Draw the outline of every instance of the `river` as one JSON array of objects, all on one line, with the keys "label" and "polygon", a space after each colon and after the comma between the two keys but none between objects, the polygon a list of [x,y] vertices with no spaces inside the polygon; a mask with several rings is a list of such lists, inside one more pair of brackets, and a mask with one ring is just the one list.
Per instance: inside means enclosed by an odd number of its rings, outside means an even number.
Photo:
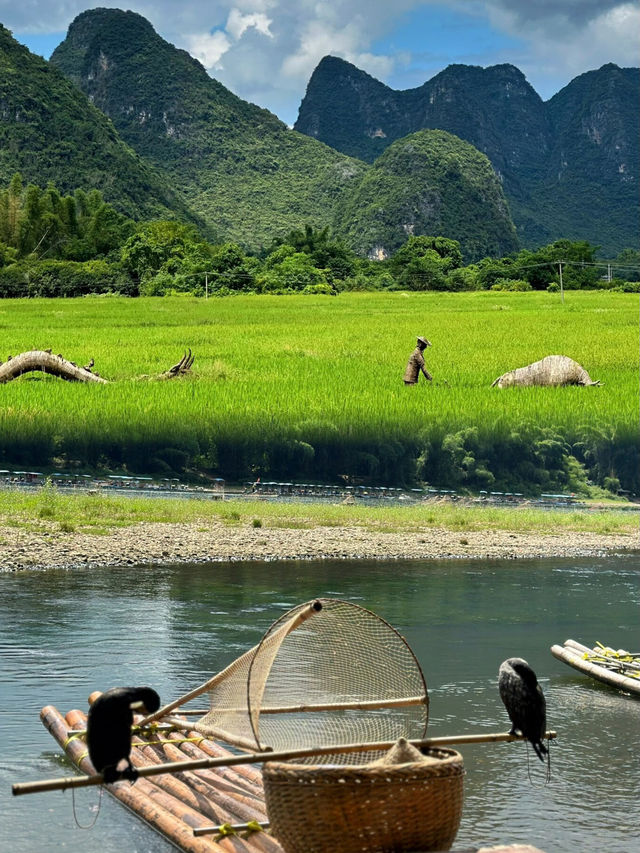
[{"label": "river", "polygon": [[[456,846],[517,842],[533,844],[550,853],[628,853],[637,838],[637,793],[640,787],[640,702],[581,676],[550,656],[549,647],[570,637],[590,645],[597,641],[639,652],[640,560],[633,556],[564,560],[233,563],[24,572],[0,577],[0,850],[28,853],[63,850],[72,853],[162,853],[175,849],[106,795],[94,828],[85,830],[75,827],[71,792],[11,797],[10,783],[70,774],[69,766],[38,719],[41,706],[51,703],[63,712],[85,706],[89,692],[118,685],[150,684],[167,701],[204,681],[258,641],[271,623],[292,605],[320,596],[344,598],[376,612],[404,634],[424,670],[430,699],[429,736],[508,730],[510,726],[496,688],[498,664],[509,656],[525,657],[536,671],[548,701],[548,726],[559,732],[551,746],[551,781],[544,785],[544,768],[521,743],[465,746],[465,804]],[[74,794],[79,823],[88,824],[95,815],[98,789],[82,789]]]}]

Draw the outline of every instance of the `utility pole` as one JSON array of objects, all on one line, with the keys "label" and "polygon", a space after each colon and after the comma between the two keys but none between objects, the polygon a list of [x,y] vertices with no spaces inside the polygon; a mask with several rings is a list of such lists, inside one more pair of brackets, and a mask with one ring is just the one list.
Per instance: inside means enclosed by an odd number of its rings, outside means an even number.
[{"label": "utility pole", "polygon": [[208,299],[208,273],[205,273],[205,299]]},{"label": "utility pole", "polygon": [[562,273],[562,261],[559,261],[559,279],[561,296],[561,300],[564,304],[563,276]]}]

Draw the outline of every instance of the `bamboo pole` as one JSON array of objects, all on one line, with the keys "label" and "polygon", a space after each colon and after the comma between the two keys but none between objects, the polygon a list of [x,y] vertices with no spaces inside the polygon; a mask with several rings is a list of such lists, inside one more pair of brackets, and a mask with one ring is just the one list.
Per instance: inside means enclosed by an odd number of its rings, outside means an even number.
[{"label": "bamboo pole", "polygon": [[640,695],[640,680],[621,674],[613,670],[609,670],[585,659],[572,647],[567,648],[555,645],[550,648],[553,656],[567,664],[583,674],[591,677],[596,680],[615,688],[638,695]]},{"label": "bamboo pole", "polygon": [[[237,768],[226,768],[222,767],[215,769],[204,769],[193,771],[191,779],[201,779],[207,784],[233,794],[248,804],[252,804],[260,808],[264,808],[264,791],[261,778],[255,783],[239,773]],[[194,744],[190,743],[176,745],[176,740],[167,740],[163,751],[166,759],[172,761],[196,760],[207,754]]]},{"label": "bamboo pole", "polygon": [[[191,761],[170,762],[161,765],[142,767],[139,771],[140,778],[166,773],[183,772],[189,770],[274,761],[294,761],[298,759],[324,755],[371,751],[389,750],[397,741],[378,742],[305,748],[273,752],[269,751],[242,755],[232,755],[219,758],[207,758]],[[12,785],[12,794],[16,796],[26,794],[104,784],[102,773],[85,777],[69,777],[16,784]],[[523,735],[512,735],[508,733],[491,733],[487,734],[460,735],[408,741],[417,748],[427,748],[465,744],[508,742],[526,740]],[[557,735],[555,731],[546,731],[544,739],[554,739]]]},{"label": "bamboo pole", "polygon": [[[228,853],[228,845],[208,839],[195,839],[193,835],[193,825],[186,825],[180,821],[172,811],[166,807],[171,801],[150,798],[149,791],[156,787],[151,783],[143,780],[143,785],[120,784],[116,787],[110,786],[106,790],[150,824],[165,837],[189,853]],[[65,718],[53,707],[48,706],[40,712],[43,722],[50,732],[60,743],[64,743],[68,727],[76,724],[83,716],[80,711],[70,711]],[[67,751],[72,759],[84,772],[89,773],[95,771],[86,753],[86,746],[83,741],[76,739],[67,744]],[[202,841],[208,841],[203,846]]]},{"label": "bamboo pole", "polygon": [[[227,819],[254,820],[266,820],[264,801],[234,792],[227,791],[229,786],[220,779],[221,785],[214,778],[210,777],[206,780],[202,780],[207,787],[216,790],[215,802],[228,813]],[[183,758],[176,755],[180,751],[176,747],[168,752],[168,757],[173,757],[174,761],[185,763]],[[199,771],[193,771],[194,776]],[[182,776],[185,771],[179,773]]]},{"label": "bamboo pole", "polygon": [[[424,695],[388,699],[370,700],[306,705],[280,706],[268,706],[260,708],[260,715],[269,714],[328,711],[341,710],[360,710],[377,709],[412,706],[426,704],[428,697]],[[181,709],[180,713],[185,716],[203,716],[209,713],[210,709],[195,710]],[[224,712],[247,714],[247,707],[242,708],[223,708]],[[172,717],[166,717],[173,725],[180,721]]]},{"label": "bamboo pole", "polygon": [[[219,827],[233,827],[233,834],[237,835],[245,826],[249,829],[258,825],[264,827],[268,824],[262,784],[255,785],[238,773],[249,767],[231,768],[222,767],[217,769],[203,769],[177,775],[188,782],[189,787],[209,798],[226,816],[220,819],[211,827],[203,827],[193,830],[195,837],[219,834]],[[163,738],[163,750],[169,760],[178,760],[185,753],[193,758],[201,756],[203,751],[193,743],[183,743],[176,739],[179,735],[175,733]],[[241,836],[256,853],[282,853],[282,847],[267,833],[252,833]],[[248,822],[244,824],[234,822],[239,820]]]},{"label": "bamboo pole", "polygon": [[[159,786],[167,793],[179,800],[182,804],[217,822],[224,821],[224,816],[213,806],[213,802],[200,792],[194,790],[177,774],[165,774],[161,777],[154,778],[153,782]],[[141,767],[150,765],[157,766],[164,762],[153,751],[151,747],[145,748],[144,742],[135,742],[129,758],[138,771]]]},{"label": "bamboo pole", "polygon": [[[237,818],[249,820],[256,819],[255,813],[249,817],[236,811],[236,808],[242,808],[246,806],[256,812],[262,812],[261,819],[265,819],[264,806],[264,798],[250,795],[222,778],[216,776],[216,771],[203,769],[201,770],[191,771],[188,778],[184,773],[174,775],[184,779],[189,778],[189,785],[195,788],[201,788],[203,792],[215,802],[220,794],[220,806],[227,804]],[[171,751],[167,751],[167,758],[174,761],[183,761],[184,757],[176,747],[174,756]],[[170,778],[175,778],[173,773]]]},{"label": "bamboo pole", "polygon": [[[242,664],[251,659],[256,652],[260,645],[260,643],[246,652],[230,664],[226,668],[203,684],[161,708],[157,711],[143,718],[139,725],[146,725],[166,715],[171,711],[178,707],[210,690],[227,677]],[[317,600],[310,604],[282,626],[270,639],[274,639],[279,633],[283,634],[282,639],[313,615],[322,610],[322,603]]]},{"label": "bamboo pole", "polygon": [[[229,774],[233,779],[236,774],[240,776],[250,784],[262,790],[262,778],[261,771],[256,767],[251,764],[245,764],[232,767],[220,767],[224,775]],[[229,755],[229,751],[221,745],[205,737],[199,743],[200,750],[212,758],[220,758]],[[182,750],[188,752],[189,748],[189,744],[182,744]]]}]

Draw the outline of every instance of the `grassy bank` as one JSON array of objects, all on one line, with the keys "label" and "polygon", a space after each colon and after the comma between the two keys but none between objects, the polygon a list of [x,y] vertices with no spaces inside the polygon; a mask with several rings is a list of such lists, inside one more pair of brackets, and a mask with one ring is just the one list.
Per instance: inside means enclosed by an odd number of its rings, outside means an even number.
[{"label": "grassy bank", "polygon": [[[82,365],[94,357],[96,370],[115,383],[99,387],[71,385],[51,378],[24,378],[1,387],[0,460],[4,466],[114,468],[140,473],[181,473],[202,471],[236,481],[260,475],[267,478],[333,481],[343,475],[386,483],[409,482],[416,477],[434,486],[478,489],[492,486],[531,491],[580,485],[570,457],[578,460],[596,482],[617,478],[634,492],[637,484],[637,297],[631,294],[571,291],[562,303],[557,293],[422,293],[342,294],[338,298],[243,296],[227,299],[164,298],[160,299],[90,298],[72,300],[4,300],[0,305],[0,321],[7,353],[49,347]],[[555,353],[569,355],[605,384],[600,388],[492,390],[491,383],[499,374]],[[426,353],[435,384],[405,388],[401,375],[418,333],[426,335],[434,345]],[[194,378],[177,382],[133,381],[141,375],[159,373],[176,361],[188,345],[195,352]]]},{"label": "grassy bank", "polygon": [[408,506],[381,506],[311,504],[256,501],[214,501],[179,499],[154,499],[95,494],[84,495],[68,494],[46,488],[36,493],[0,491],[0,525],[11,525],[33,530],[53,525],[64,532],[82,532],[105,534],[142,522],[187,523],[205,525],[217,520],[230,525],[250,525],[267,528],[361,527],[376,532],[401,532],[432,528],[451,530],[456,532],[501,530],[521,533],[586,532],[602,534],[638,533],[638,515],[614,508],[553,511],[524,506],[514,508],[426,503]]}]

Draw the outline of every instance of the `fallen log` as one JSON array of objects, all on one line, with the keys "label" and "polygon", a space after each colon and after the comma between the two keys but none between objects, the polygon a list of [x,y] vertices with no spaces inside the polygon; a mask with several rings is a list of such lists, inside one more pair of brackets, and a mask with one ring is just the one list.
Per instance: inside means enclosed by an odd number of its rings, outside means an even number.
[{"label": "fallen log", "polygon": [[601,386],[601,382],[592,380],[586,370],[578,363],[569,357],[561,355],[550,355],[541,360],[520,368],[515,369],[503,374],[494,380],[491,387],[504,388],[514,386],[522,387],[537,386],[564,386],[568,385],[591,386]]},{"label": "fallen log", "polygon": [[[0,362],[0,384],[6,383],[24,374],[32,372],[40,372],[73,382],[93,382],[103,384],[110,382],[92,370],[95,361],[91,359],[87,365],[81,367],[74,362],[67,360],[60,354],[54,355],[51,350],[31,350],[20,354],[14,357],[10,356],[6,362]],[[153,376],[141,376],[136,379],[154,379],[163,380],[183,376],[189,373],[194,360],[190,347],[184,354],[180,361],[163,373]]]}]

